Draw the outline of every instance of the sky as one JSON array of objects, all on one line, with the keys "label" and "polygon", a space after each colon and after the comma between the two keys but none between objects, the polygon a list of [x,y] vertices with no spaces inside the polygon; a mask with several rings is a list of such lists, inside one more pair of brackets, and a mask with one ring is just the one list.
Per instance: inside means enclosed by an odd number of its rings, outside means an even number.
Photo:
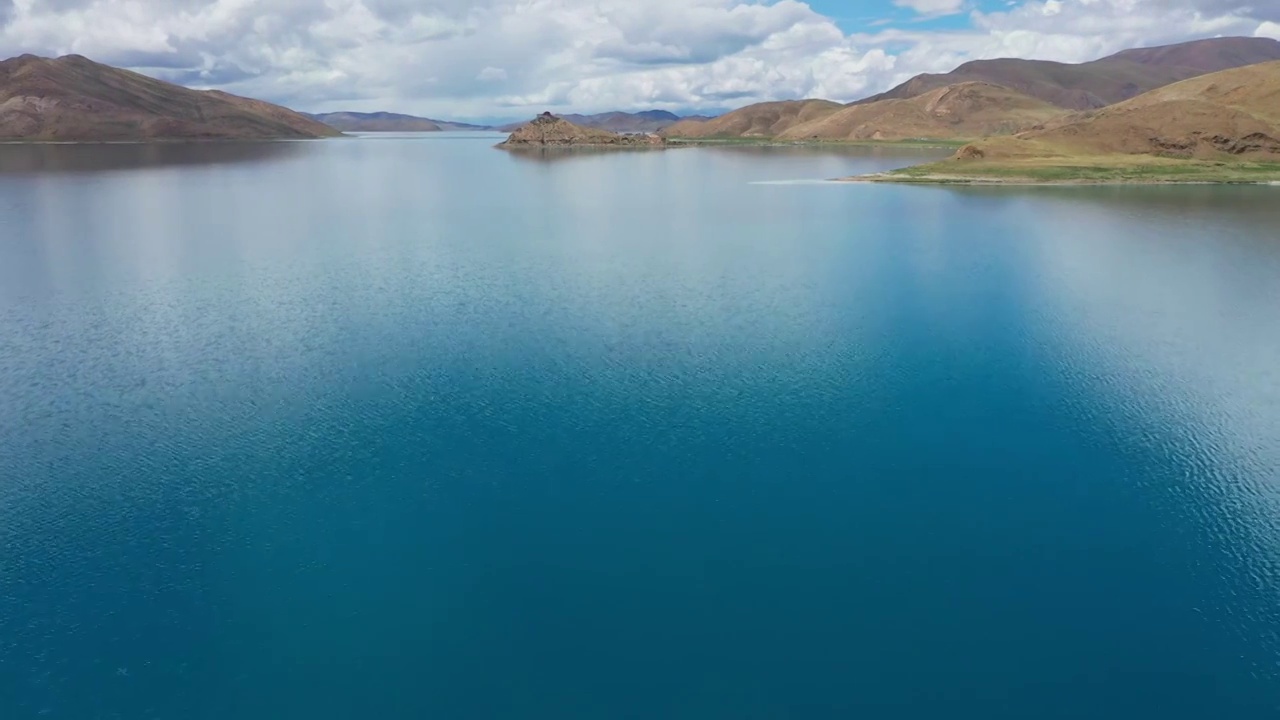
[{"label": "sky", "polygon": [[217,88],[313,112],[386,110],[457,120],[518,119],[546,110],[557,112],[664,109],[680,113],[718,112],[759,101],[811,97],[848,101],[878,92],[921,72],[945,72],[970,58],[1015,57],[1081,62],[1125,49],[1222,35],[1280,37],[1280,0],[739,0],[0,0],[0,58],[25,53],[52,56],[73,53],[194,87]]}]

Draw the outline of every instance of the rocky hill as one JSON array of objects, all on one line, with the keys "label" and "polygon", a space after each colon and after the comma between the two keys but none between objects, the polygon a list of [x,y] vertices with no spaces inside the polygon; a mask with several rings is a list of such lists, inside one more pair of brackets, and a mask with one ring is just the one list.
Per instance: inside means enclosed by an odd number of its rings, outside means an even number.
[{"label": "rocky hill", "polygon": [[981,82],[1003,86],[1063,108],[1078,110],[1095,109],[1119,102],[1160,87],[1207,73],[1280,59],[1280,41],[1264,38],[1231,37],[1206,39],[1173,45],[1128,50],[1097,60],[1080,64],[1018,59],[979,60],[963,64],[949,73],[919,75],[888,91],[856,102],[865,105],[887,99],[908,99],[944,87],[966,82]]},{"label": "rocky hill", "polygon": [[991,139],[962,148],[959,158],[988,160],[1027,157],[1129,155],[1141,154],[1204,159],[1242,158],[1280,162],[1280,61],[1217,72],[1167,86],[1100,110],[1074,114],[1008,138]]},{"label": "rocky hill", "polygon": [[779,140],[863,140],[966,139],[1018,132],[1061,115],[1062,109],[1040,100],[999,86],[977,82],[969,82],[940,88],[910,99],[890,99],[868,104],[848,106],[810,121],[792,126],[777,136]]},{"label": "rocky hill", "polygon": [[770,102],[754,104],[708,120],[683,120],[661,131],[664,136],[674,138],[732,138],[775,137],[800,124],[815,121],[844,107],[837,103],[818,99]]},{"label": "rocky hill", "polygon": [[664,139],[655,135],[643,134],[628,135],[577,125],[550,113],[544,113],[513,131],[506,141],[498,145],[503,148],[592,146],[601,147],[659,147],[665,144]]},{"label": "rocky hill", "polygon": [[0,139],[19,140],[100,141],[278,139],[320,138],[340,135],[337,130],[283,107],[218,91],[197,91],[72,55],[54,59],[26,55],[0,62]]},{"label": "rocky hill", "polygon": [[974,184],[1035,183],[1280,183],[1280,61],[1222,71],[1173,84],[1103,109],[1071,114],[1014,136],[990,138],[964,146],[949,160],[851,179],[879,182],[967,183]]}]

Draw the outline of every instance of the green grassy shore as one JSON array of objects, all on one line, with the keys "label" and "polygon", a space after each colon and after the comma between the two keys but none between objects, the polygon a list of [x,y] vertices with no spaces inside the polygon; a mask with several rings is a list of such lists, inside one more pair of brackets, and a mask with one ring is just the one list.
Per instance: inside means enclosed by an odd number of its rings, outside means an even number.
[{"label": "green grassy shore", "polygon": [[666,139],[672,145],[709,146],[733,146],[737,145],[758,146],[818,146],[928,148],[951,149],[962,147],[967,141],[942,139],[878,140],[781,140],[770,137],[718,137],[690,138],[674,137]]},{"label": "green grassy shore", "polygon": [[914,166],[890,172],[844,179],[852,181],[929,184],[1004,185],[1031,184],[1280,184],[1280,162],[1220,161],[1180,159],[1141,155],[1106,155],[1089,157],[1024,158],[1000,161],[974,160],[950,160]]},{"label": "green grassy shore", "polygon": [[[889,172],[843,178],[842,181],[947,185],[1139,184],[1280,184],[1280,162],[1225,160],[1197,160],[1144,155],[1114,155],[1076,156],[1055,153],[1044,157],[1023,157],[999,160],[947,160],[912,166]],[[768,137],[708,137],[704,138],[668,138],[668,144],[674,146],[809,146],[929,149],[958,149],[972,141],[949,139],[918,139],[887,141],[867,140],[780,140]]]}]

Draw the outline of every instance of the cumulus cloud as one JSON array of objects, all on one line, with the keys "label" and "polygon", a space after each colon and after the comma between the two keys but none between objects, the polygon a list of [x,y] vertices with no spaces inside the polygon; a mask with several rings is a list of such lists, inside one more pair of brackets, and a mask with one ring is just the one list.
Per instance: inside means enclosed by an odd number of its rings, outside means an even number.
[{"label": "cumulus cloud", "polygon": [[[849,100],[881,90],[916,73],[945,71],[968,59],[1014,55],[1079,62],[1127,47],[1216,35],[1276,35],[1280,29],[1280,4],[1229,0],[1019,0],[997,12],[970,12],[967,30],[925,31],[917,25],[850,34],[801,0],[259,0],[0,0],[0,55],[78,53],[181,83],[257,96],[307,110],[384,109],[454,117],[521,116],[545,109],[587,111],[652,108],[687,110],[723,108],[768,99],[815,97]],[[968,6],[963,0],[891,0],[926,16],[953,13]]]},{"label": "cumulus cloud", "polygon": [[965,4],[965,0],[893,0],[893,4],[899,7],[909,8],[920,14],[932,16],[951,14],[961,11]]}]

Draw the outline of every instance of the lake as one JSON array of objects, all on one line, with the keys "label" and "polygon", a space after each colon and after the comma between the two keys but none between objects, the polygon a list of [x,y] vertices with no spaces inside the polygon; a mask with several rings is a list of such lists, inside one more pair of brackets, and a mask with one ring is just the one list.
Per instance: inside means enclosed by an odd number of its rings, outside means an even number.
[{"label": "lake", "polygon": [[0,146],[0,717],[150,720],[578,718],[1247,719],[1280,715],[1280,187],[928,188],[812,182],[932,159],[937,151],[722,147],[610,153],[508,154],[491,148],[497,136],[444,134],[247,145]]}]

